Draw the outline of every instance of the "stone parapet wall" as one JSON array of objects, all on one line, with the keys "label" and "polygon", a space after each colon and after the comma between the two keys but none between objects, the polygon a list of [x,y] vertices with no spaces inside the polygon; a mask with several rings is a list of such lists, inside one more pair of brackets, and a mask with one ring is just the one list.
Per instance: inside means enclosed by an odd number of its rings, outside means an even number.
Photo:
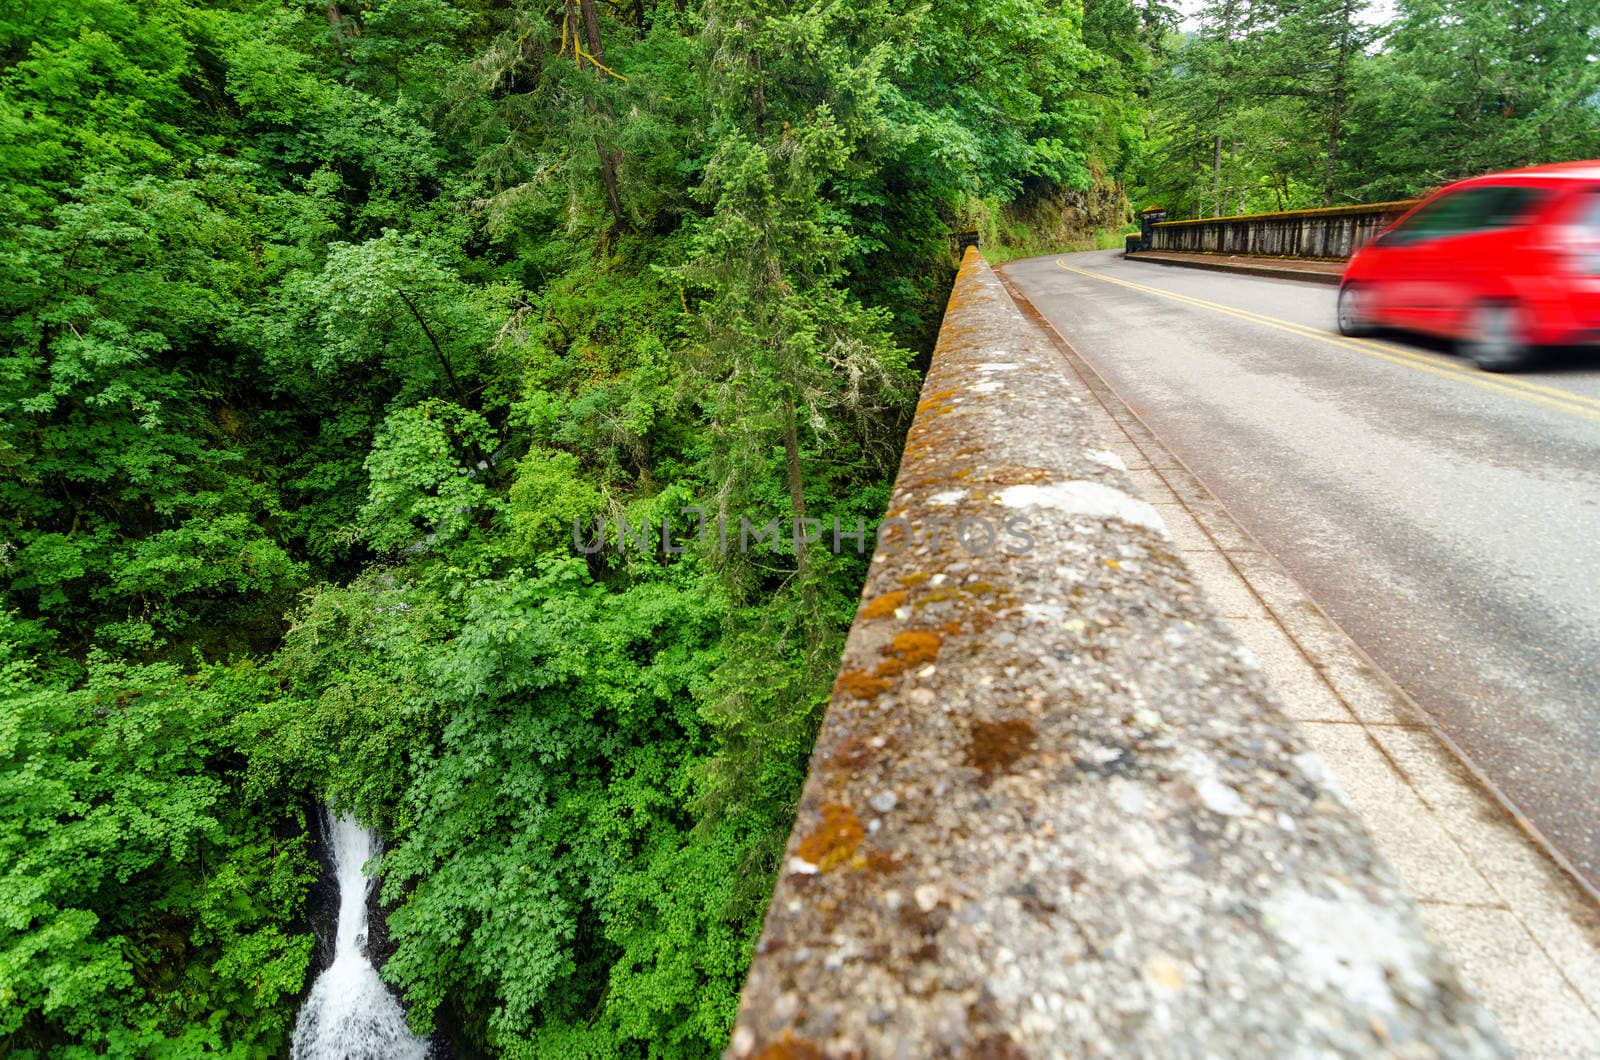
[{"label": "stone parapet wall", "polygon": [[1078,412],[1089,399],[1046,334],[1023,317],[976,249],[968,249],[955,284],[874,557],[727,1052],[735,1058],[1389,1055],[1431,1058],[1505,1056],[1494,1026],[1423,934],[1412,902],[1180,559],[1155,510],[1139,498],[1117,456],[1101,450]]},{"label": "stone parapet wall", "polygon": [[1152,226],[1149,246],[1141,249],[1210,253],[1330,259],[1346,259],[1415,203],[1411,200],[1363,205],[1184,221],[1163,221]]}]

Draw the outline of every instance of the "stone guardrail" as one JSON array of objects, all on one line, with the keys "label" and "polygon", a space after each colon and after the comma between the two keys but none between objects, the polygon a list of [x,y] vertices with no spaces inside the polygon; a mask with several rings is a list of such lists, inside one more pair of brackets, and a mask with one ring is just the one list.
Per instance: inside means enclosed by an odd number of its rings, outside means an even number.
[{"label": "stone guardrail", "polygon": [[1181,221],[1160,221],[1148,226],[1148,238],[1136,249],[1309,258],[1346,259],[1416,202],[1412,200],[1362,205]]},{"label": "stone guardrail", "polygon": [[733,1058],[1354,1055],[1505,1056],[1495,1028],[1424,935],[1410,899],[1186,569],[1156,513],[1074,412],[1088,398],[1045,333],[1022,316],[976,248],[967,251],[955,283],[887,513],[901,522],[881,532],[727,1052]]}]

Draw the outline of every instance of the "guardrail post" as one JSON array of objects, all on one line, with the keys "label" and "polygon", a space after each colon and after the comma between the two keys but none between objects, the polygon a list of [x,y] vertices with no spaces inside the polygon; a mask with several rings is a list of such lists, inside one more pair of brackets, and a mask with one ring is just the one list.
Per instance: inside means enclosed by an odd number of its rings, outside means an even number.
[{"label": "guardrail post", "polygon": [[1164,208],[1157,206],[1150,206],[1140,213],[1140,242],[1137,249],[1142,250],[1152,249],[1153,227],[1166,219],[1167,213]]}]

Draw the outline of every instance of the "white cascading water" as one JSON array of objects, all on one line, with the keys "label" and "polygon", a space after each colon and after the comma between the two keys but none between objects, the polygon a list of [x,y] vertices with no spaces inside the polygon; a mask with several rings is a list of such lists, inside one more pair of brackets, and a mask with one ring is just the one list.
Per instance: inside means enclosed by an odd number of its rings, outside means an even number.
[{"label": "white cascading water", "polygon": [[363,873],[363,865],[380,851],[379,837],[348,816],[324,814],[327,843],[338,886],[339,904],[334,961],[317,979],[297,1019],[292,1040],[293,1060],[423,1060],[428,1054],[428,1044],[411,1033],[398,999],[387,989],[367,955],[367,898],[373,881]]}]

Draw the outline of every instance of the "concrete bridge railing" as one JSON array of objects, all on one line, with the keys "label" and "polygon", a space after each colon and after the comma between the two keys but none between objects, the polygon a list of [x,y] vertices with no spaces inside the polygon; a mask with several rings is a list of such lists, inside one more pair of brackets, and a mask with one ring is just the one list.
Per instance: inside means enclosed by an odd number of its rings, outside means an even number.
[{"label": "concrete bridge railing", "polygon": [[1076,413],[1091,397],[1044,332],[1022,315],[976,249],[968,249],[950,300],[891,501],[847,647],[743,997],[728,1055],[741,1058],[1383,1055],[1473,1057],[1505,1055],[1492,1024],[1423,934],[1412,902],[1183,564],[1155,509],[1138,498],[1125,471]]},{"label": "concrete bridge railing", "polygon": [[1139,248],[1147,250],[1333,259],[1347,258],[1414,204],[1414,200],[1185,221],[1162,221],[1149,226],[1148,244]]}]

